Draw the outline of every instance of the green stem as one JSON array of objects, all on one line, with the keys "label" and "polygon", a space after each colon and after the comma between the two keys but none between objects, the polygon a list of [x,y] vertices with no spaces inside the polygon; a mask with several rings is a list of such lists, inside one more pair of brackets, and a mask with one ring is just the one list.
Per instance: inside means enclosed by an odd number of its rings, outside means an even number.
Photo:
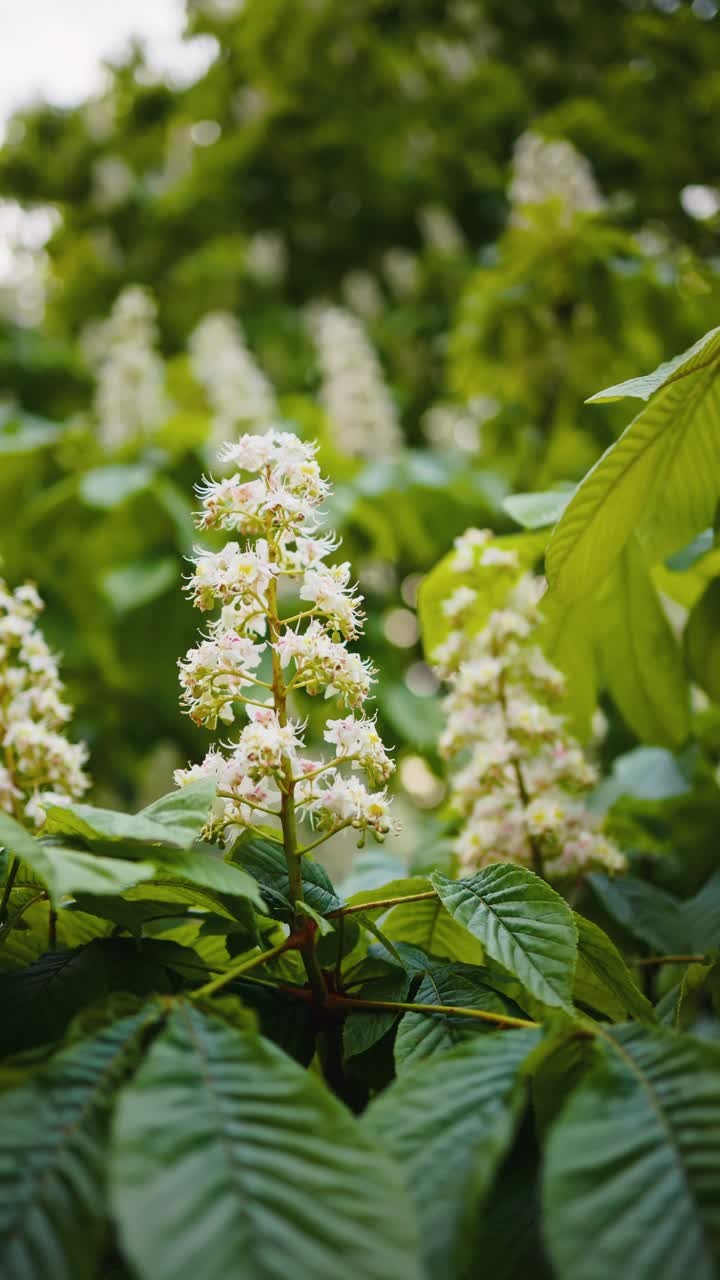
[{"label": "green stem", "polygon": [[[541,1024],[535,1021],[468,1007],[436,1004],[370,1000],[342,995],[329,994],[326,1002],[329,1009],[338,1011],[355,1009],[370,1012],[381,1011],[412,1012],[431,1015],[442,1014],[466,1017],[506,1027],[539,1028]],[[301,999],[305,999],[310,994],[294,988],[283,986],[282,990]]]},{"label": "green stem", "polygon": [[213,995],[227,984],[239,976],[264,964],[297,945],[296,940],[290,937],[266,952],[255,955],[233,967],[190,994],[193,999],[205,998]]},{"label": "green stem", "polygon": [[[293,907],[303,898],[303,887],[300,854],[298,847],[296,814],[294,798],[295,785],[291,761],[287,757],[282,761],[285,784],[281,794],[280,818],[283,836],[283,843],[288,874],[289,892]],[[277,647],[280,631],[277,601],[277,582],[272,578],[268,588],[268,614],[269,634],[272,657],[272,682],[273,700],[279,723],[283,726],[287,724],[287,692],[279,653]],[[326,983],[316,954],[314,932],[306,935],[300,946],[301,953],[310,985],[316,999],[322,1005],[327,995]],[[276,552],[271,535],[271,527],[268,523],[268,539],[270,560],[274,560]],[[299,922],[295,911],[294,926]]]},{"label": "green stem", "polygon": [[355,913],[365,912],[375,909],[387,909],[405,903],[434,899],[437,895],[435,890],[429,890],[407,895],[375,900],[364,903],[344,906],[328,913],[327,918],[343,917]]},{"label": "green stem", "polygon": [[706,956],[695,954],[673,954],[669,955],[659,955],[635,959],[635,963],[640,966],[651,966],[667,964],[683,964],[702,963],[706,962]]}]

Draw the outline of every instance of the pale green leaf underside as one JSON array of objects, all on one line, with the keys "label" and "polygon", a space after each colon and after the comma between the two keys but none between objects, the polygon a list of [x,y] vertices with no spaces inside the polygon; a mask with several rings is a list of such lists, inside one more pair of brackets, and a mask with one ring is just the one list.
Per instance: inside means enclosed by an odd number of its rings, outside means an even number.
[{"label": "pale green leaf underside", "polygon": [[113,1197],[123,1245],[139,1277],[155,1280],[286,1280],[289,1272],[330,1280],[343,1276],[357,1280],[419,1280],[413,1211],[392,1165],[340,1103],[321,1084],[270,1043],[185,1007],[176,1010],[120,1101],[115,1128]]},{"label": "pale green leaf underside", "polygon": [[720,1049],[690,1037],[624,1026],[609,1033],[605,1062],[579,1085],[551,1131],[545,1157],[545,1208],[546,1238],[559,1280],[605,1280],[614,1276],[631,1276],[633,1280],[715,1280],[720,1246]]}]

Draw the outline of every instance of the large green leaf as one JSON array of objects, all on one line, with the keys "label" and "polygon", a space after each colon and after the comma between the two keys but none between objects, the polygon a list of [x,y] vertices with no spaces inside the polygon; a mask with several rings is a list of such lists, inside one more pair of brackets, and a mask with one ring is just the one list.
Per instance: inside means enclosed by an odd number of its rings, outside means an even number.
[{"label": "large green leaf", "polygon": [[470,878],[454,881],[436,873],[432,878],[439,895],[451,915],[481,941],[489,956],[514,974],[530,993],[546,1005],[571,1008],[573,983],[577,952],[577,931],[572,912],[563,899],[540,878],[523,868],[504,863],[489,865]]},{"label": "large green leaf", "polygon": [[574,1000],[606,1015],[615,1021],[625,1021],[629,1016],[646,1023],[655,1023],[657,1019],[652,1006],[640,990],[618,950],[602,929],[576,913],[575,918],[578,931],[578,956],[574,987]]},{"label": "large green leaf", "polygon": [[693,608],[688,620],[684,635],[685,651],[692,676],[699,686],[715,701],[720,702],[720,578],[711,582]]},{"label": "large green leaf", "polygon": [[583,480],[554,531],[547,550],[546,567],[551,588],[568,600],[588,595],[607,574],[633,532],[638,531],[643,547],[651,559],[659,559],[680,547],[713,522],[720,491],[720,329],[714,329],[687,352],[643,379],[634,379],[592,397],[594,401],[616,399],[626,395],[653,397]]},{"label": "large green leaf", "polygon": [[266,907],[255,878],[223,859],[214,847],[198,843],[191,849],[171,849],[154,851],[153,859],[157,871],[175,880],[210,890],[215,894],[247,899],[262,911]]},{"label": "large green leaf", "polygon": [[631,1275],[633,1280],[714,1280],[720,1260],[720,1049],[685,1035],[625,1027],[608,1032],[604,1062],[580,1083],[551,1131],[545,1155],[546,1238],[560,1280],[606,1280],[610,1275]]},{"label": "large green leaf", "polygon": [[159,824],[168,831],[169,836],[175,838],[181,845],[190,842],[199,836],[207,820],[209,811],[215,798],[216,786],[212,779],[199,779],[161,797],[142,810],[139,815]]},{"label": "large green leaf", "polygon": [[[523,1012],[514,1002],[503,995],[493,987],[491,971],[482,967],[453,963],[441,965],[436,964],[427,970],[414,997],[416,1002],[478,1009],[502,1015],[523,1016]],[[398,1071],[406,1069],[427,1058],[449,1051],[465,1041],[489,1030],[492,1025],[466,1016],[449,1013],[430,1014],[406,1012],[399,1025],[394,1052]]]},{"label": "large green leaf", "polygon": [[186,1006],[177,1009],[120,1101],[114,1132],[113,1195],[122,1244],[140,1278],[165,1280],[286,1280],[288,1273],[305,1273],[317,1280],[389,1280],[419,1280],[413,1216],[392,1165],[319,1081],[290,1061],[282,1051],[254,1034],[237,1031]]},{"label": "large green leaf", "polygon": [[[348,1013],[343,1026],[343,1051],[346,1059],[365,1052],[385,1036],[400,1016],[400,1012],[383,1010],[367,1011],[358,1010]],[[368,1000],[403,1002],[407,1000],[412,979],[404,970],[395,967],[386,975],[370,979],[352,991],[353,997]]]},{"label": "large green leaf", "polygon": [[113,1092],[139,1047],[143,1031],[159,1014],[159,1009],[138,1014],[115,1023],[92,1039],[85,1039],[55,1056],[31,1081],[2,1095],[0,1099],[0,1255],[3,1280],[94,1280],[105,1231],[105,1189],[109,1115]]},{"label": "large green leaf", "polygon": [[682,746],[690,730],[689,688],[681,651],[666,617],[636,539],[632,537],[627,541],[612,570],[601,585],[592,606],[596,649],[603,681],[628,724],[641,740],[672,748]]},{"label": "large green leaf", "polygon": [[485,954],[482,944],[454,919],[438,896],[433,899],[400,904],[391,911],[383,923],[383,931],[392,942],[410,943],[430,956],[455,960],[470,964],[482,964]]},{"label": "large green leaf", "polygon": [[145,862],[136,862],[118,858],[110,858],[49,843],[43,844],[32,836],[9,815],[0,812],[0,844],[29,865],[47,888],[53,902],[77,892],[88,893],[119,893],[153,876],[153,866]]},{"label": "large green leaf", "polygon": [[506,1031],[480,1037],[442,1056],[423,1063],[401,1075],[369,1108],[364,1121],[368,1130],[391,1151],[401,1165],[418,1208],[427,1274],[437,1280],[457,1276],[463,1249],[464,1227],[476,1217],[489,1188],[497,1165],[508,1148],[523,1109],[525,1092],[521,1069],[539,1041],[539,1033],[531,1031]]}]

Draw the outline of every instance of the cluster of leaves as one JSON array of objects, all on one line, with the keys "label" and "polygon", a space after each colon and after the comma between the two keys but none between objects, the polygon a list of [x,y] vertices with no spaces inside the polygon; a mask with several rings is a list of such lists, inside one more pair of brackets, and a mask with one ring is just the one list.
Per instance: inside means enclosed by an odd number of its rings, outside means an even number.
[{"label": "cluster of leaves", "polygon": [[[636,1277],[712,1276],[720,1247],[718,1133],[720,1106],[718,939],[720,935],[720,882],[716,875],[696,897],[682,902],[635,879],[612,883],[594,877],[584,916],[528,870],[497,864],[459,882],[435,872],[343,896],[318,864],[304,860],[302,922],[290,898],[283,854],[274,843],[246,836],[224,860],[196,841],[210,799],[206,783],[191,785],[132,817],[80,804],[50,813],[46,837],[35,839],[6,817],[0,835],[17,873],[3,908],[3,1065],[0,1077],[0,1237],[8,1280],[68,1276],[279,1277],[302,1265],[322,1276],[366,1280],[475,1275],[478,1257],[505,1276],[605,1277],[631,1257]],[[296,948],[309,933],[316,941],[329,992],[320,1006],[304,983]],[[683,979],[652,1004],[657,948],[669,949],[663,972],[680,971]],[[593,916],[603,915],[631,944],[626,958]]]}]

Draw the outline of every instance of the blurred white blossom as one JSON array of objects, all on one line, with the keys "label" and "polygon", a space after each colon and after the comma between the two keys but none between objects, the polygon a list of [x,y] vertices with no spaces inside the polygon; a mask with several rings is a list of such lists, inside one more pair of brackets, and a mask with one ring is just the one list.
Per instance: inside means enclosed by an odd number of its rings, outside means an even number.
[{"label": "blurred white blossom", "polygon": [[151,437],[170,415],[172,407],[165,390],[165,365],[157,349],[156,308],[151,295],[144,288],[132,285],[123,290],[116,300],[107,320],[87,331],[84,337],[84,349],[89,362],[95,367],[97,379],[94,406],[100,440],[107,450],[114,451],[128,443]]},{"label": "blurred white blossom", "polygon": [[625,857],[601,832],[598,821],[583,802],[582,793],[594,785],[597,777],[555,706],[564,692],[564,677],[546,658],[534,639],[541,620],[538,603],[543,581],[530,574],[521,575],[516,553],[493,545],[490,531],[470,529],[456,541],[454,569],[479,581],[491,574],[495,591],[504,579],[508,596],[505,607],[492,610],[482,631],[469,635],[464,625],[478,592],[463,582],[445,603],[445,614],[453,621],[448,640],[435,651],[434,660],[450,690],[446,700],[447,723],[440,741],[441,752],[458,763],[451,782],[451,801],[465,821],[455,845],[463,872],[496,861],[516,862],[557,880],[601,868],[615,872],[625,870]]},{"label": "blurred white blossom", "polygon": [[275,396],[271,385],[246,344],[240,324],[229,313],[217,312],[205,316],[190,336],[189,347],[192,372],[205,390],[213,415],[212,442],[216,445],[236,435],[238,431],[263,430],[278,414]]},{"label": "blurred white blossom", "polygon": [[47,808],[80,796],[90,783],[82,769],[88,756],[85,744],[68,742],[63,729],[73,713],[64,699],[56,658],[50,651],[36,622],[44,603],[30,582],[11,591],[0,579],[0,736],[2,743],[2,763],[0,767],[0,808],[17,819],[35,826],[43,826]]},{"label": "blurred white blossom", "polygon": [[343,452],[352,456],[379,458],[391,456],[400,450],[401,436],[397,413],[377,356],[370,343],[362,323],[345,309],[333,305],[316,304],[308,311],[308,323],[316,345],[321,374],[321,400],[333,430],[333,443]]},{"label": "blurred white blossom", "polygon": [[524,206],[542,205],[549,201],[559,202],[566,219],[577,213],[599,214],[605,207],[605,201],[597,186],[589,161],[567,140],[548,140],[529,130],[521,135],[515,143],[513,161],[513,174],[509,190],[509,195],[513,210],[513,222],[522,223]]}]

